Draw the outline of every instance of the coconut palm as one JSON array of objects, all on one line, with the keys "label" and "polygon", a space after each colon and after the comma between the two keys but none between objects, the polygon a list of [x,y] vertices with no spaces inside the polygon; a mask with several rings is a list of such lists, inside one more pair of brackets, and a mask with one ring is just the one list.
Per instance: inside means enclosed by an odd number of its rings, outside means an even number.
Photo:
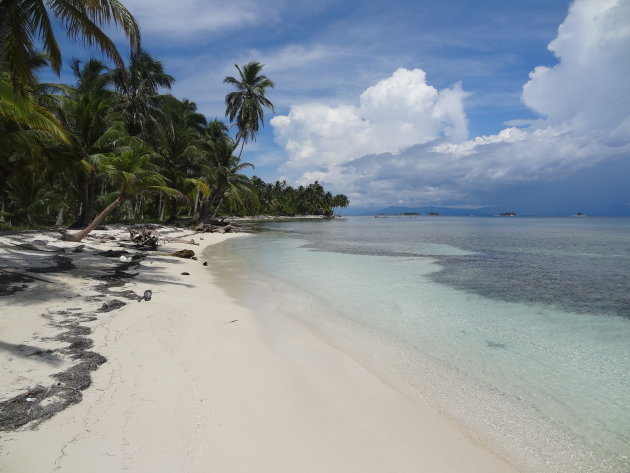
[{"label": "coconut palm", "polygon": [[269,108],[274,112],[273,104],[265,96],[266,89],[275,87],[275,83],[264,75],[260,75],[263,65],[257,62],[251,62],[241,67],[235,65],[239,73],[239,79],[231,76],[226,77],[223,82],[231,85],[237,90],[227,94],[225,98],[226,114],[231,122],[235,121],[238,129],[236,140],[237,145],[241,143],[240,157],[245,143],[251,140],[255,141],[261,122],[264,126],[264,108]]},{"label": "coconut palm", "polygon": [[333,214],[335,210],[337,208],[341,209],[348,207],[350,203],[348,197],[343,194],[336,194],[333,199],[332,206]]},{"label": "coconut palm", "polygon": [[127,132],[130,136],[136,136],[146,130],[147,123],[152,114],[156,113],[158,102],[157,100],[160,88],[170,89],[175,79],[170,75],[165,73],[162,63],[143,50],[131,51],[128,67],[117,67],[113,72],[113,81],[119,96],[120,107],[125,117],[125,125]]},{"label": "coconut palm", "polygon": [[[187,100],[181,101],[170,95],[160,96],[159,103],[162,112],[149,123],[149,131],[147,139],[155,151],[157,163],[160,165],[161,171],[169,180],[173,187],[181,191],[183,195],[198,189],[207,192],[207,185],[201,180],[196,178],[200,175],[200,168],[203,164],[203,157],[198,147],[206,122],[205,117],[198,112],[195,104]],[[171,198],[170,221],[176,218],[178,207],[178,197]]]},{"label": "coconut palm", "polygon": [[84,64],[77,61],[73,61],[73,68],[77,81],[75,87],[64,87],[65,94],[59,99],[55,112],[70,138],[68,143],[50,152],[74,171],[76,178],[76,189],[81,205],[80,211],[75,224],[80,227],[87,225],[94,213],[96,174],[100,163],[107,154],[114,150],[117,143],[124,135],[121,123],[111,120],[111,111],[116,95],[109,89],[111,77],[104,64],[93,59]]},{"label": "coconut palm", "polygon": [[[242,203],[244,197],[252,194],[253,190],[252,184],[249,178],[240,172],[246,168],[254,168],[253,164],[240,162],[240,157],[233,155],[237,145],[231,141],[218,142],[213,155],[214,173],[214,189],[210,198],[209,203],[210,208],[214,207],[213,213],[210,219],[214,219],[223,203],[226,199]],[[206,215],[202,215],[201,221],[205,220]]]},{"label": "coconut palm", "polygon": [[217,143],[230,140],[228,127],[224,122],[216,118],[209,122],[204,132],[204,136],[206,144],[211,148]]},{"label": "coconut palm", "polygon": [[102,170],[116,189],[113,200],[104,210],[100,212],[86,228],[74,234],[65,236],[64,240],[79,242],[88,234],[104,221],[107,216],[131,197],[146,192],[164,192],[175,195],[180,193],[176,190],[166,186],[167,181],[166,177],[157,172],[155,167],[151,165],[150,160],[152,151],[140,141],[134,141],[131,145],[122,150],[119,154],[109,156],[103,159]]},{"label": "coconut palm", "polygon": [[15,184],[24,174],[36,172],[41,179],[42,172],[45,168],[44,151],[50,144],[62,144],[68,142],[68,137],[64,129],[51,112],[37,103],[37,97],[32,94],[20,94],[6,81],[0,80],[0,222],[4,222],[4,217],[9,215],[5,212],[5,201],[10,200],[7,194],[10,186]]},{"label": "coconut palm", "polygon": [[30,77],[32,73],[28,62],[38,48],[42,47],[47,56],[54,71],[60,73],[62,61],[61,52],[54,33],[52,14],[64,29],[72,40],[80,39],[89,46],[96,46],[118,66],[123,66],[123,61],[113,41],[101,30],[102,26],[113,24],[122,28],[129,40],[132,49],[137,50],[140,46],[140,31],[135,19],[119,0],[0,0],[0,73],[8,72],[13,81],[23,81]]},{"label": "coconut palm", "polygon": [[34,97],[21,95],[7,82],[0,80],[0,147],[3,151],[0,155],[1,160],[6,151],[19,149],[31,150],[37,138],[44,141],[52,139],[67,141],[67,135],[55,117],[50,111],[36,103]]}]

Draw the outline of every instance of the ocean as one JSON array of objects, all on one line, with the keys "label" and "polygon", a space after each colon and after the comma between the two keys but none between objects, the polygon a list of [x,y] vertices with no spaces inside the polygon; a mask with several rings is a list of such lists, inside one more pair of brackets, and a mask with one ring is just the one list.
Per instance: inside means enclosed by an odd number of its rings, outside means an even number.
[{"label": "ocean", "polygon": [[[597,473],[630,472],[630,218],[553,218],[499,218],[422,216],[381,218],[353,217],[323,221],[294,221],[258,224],[256,236],[227,240],[208,253],[240,302],[253,308],[272,307],[264,316],[272,318],[275,310],[295,317],[323,338],[339,347],[396,387],[424,400],[517,466],[527,472]],[[260,302],[267,297],[273,304]]]}]

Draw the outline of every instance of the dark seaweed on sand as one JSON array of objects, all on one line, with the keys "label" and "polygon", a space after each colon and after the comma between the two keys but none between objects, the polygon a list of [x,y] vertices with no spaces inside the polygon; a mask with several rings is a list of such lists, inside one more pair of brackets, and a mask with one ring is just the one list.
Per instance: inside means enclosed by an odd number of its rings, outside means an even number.
[{"label": "dark seaweed on sand", "polygon": [[[55,350],[79,362],[66,370],[50,375],[56,382],[48,386],[38,385],[28,389],[23,393],[0,403],[0,431],[11,431],[28,424],[33,428],[68,407],[81,401],[83,391],[91,385],[91,372],[107,361],[105,357],[91,350],[93,341],[85,336],[91,334],[91,329],[80,324],[97,319],[97,315],[118,309],[127,304],[117,298],[107,301],[94,313],[87,313],[60,311],[56,314],[66,317],[64,321],[52,325],[57,328],[66,330],[53,339],[68,343],[67,347]],[[95,288],[99,297],[110,295],[109,289],[124,286],[127,280],[137,275],[128,271],[139,266],[145,255],[134,255],[131,261],[117,264],[111,273],[92,277],[104,281]],[[41,279],[36,276],[31,277],[20,273],[0,272],[0,296],[10,295],[28,288],[28,284]],[[54,255],[52,259],[55,265],[27,269],[33,273],[50,273],[70,271],[77,268],[68,256]],[[129,290],[116,292],[116,296],[131,300],[138,300],[139,296],[135,292]],[[110,250],[96,255],[108,257],[118,257],[129,253],[125,250],[119,251]],[[30,355],[41,355],[37,352]]]}]

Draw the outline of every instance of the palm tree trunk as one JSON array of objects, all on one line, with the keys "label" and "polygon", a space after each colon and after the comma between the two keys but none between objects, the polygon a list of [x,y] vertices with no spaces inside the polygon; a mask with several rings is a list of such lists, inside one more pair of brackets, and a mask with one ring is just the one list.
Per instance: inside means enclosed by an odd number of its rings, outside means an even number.
[{"label": "palm tree trunk", "polygon": [[100,224],[114,209],[118,207],[126,200],[126,196],[120,195],[115,201],[110,204],[99,214],[95,218],[86,228],[74,234],[70,235],[66,235],[62,238],[67,241],[79,242]]},{"label": "palm tree trunk", "polygon": [[162,196],[162,193],[160,193],[159,206],[159,212],[158,219],[160,222],[163,221],[164,217],[165,207],[166,207],[166,203]]},{"label": "palm tree trunk", "polygon": [[59,208],[55,225],[56,226],[58,227],[63,225],[63,222],[64,208],[62,204]]},{"label": "palm tree trunk", "polygon": [[241,148],[239,154],[239,160],[240,160],[243,150],[245,142],[245,140],[243,140],[241,144]]},{"label": "palm tree trunk", "polygon": [[89,220],[88,214],[89,202],[89,187],[88,176],[82,173],[78,177],[78,185],[79,195],[78,195],[80,202],[79,211],[74,223],[72,224],[70,228],[83,228],[88,224]]},{"label": "palm tree trunk", "polygon": [[173,222],[175,219],[177,215],[177,207],[178,203],[176,198],[172,196],[171,201],[171,213],[169,217],[168,222]]},{"label": "palm tree trunk", "polygon": [[197,190],[195,199],[193,213],[191,214],[195,217],[196,217],[198,209],[199,204],[199,200],[200,192],[201,191]]},{"label": "palm tree trunk", "polygon": [[224,196],[222,196],[214,211],[213,215],[211,216],[210,221],[214,220],[218,211],[222,204],[224,199]]},{"label": "palm tree trunk", "polygon": [[87,210],[85,214],[85,219],[84,225],[86,225],[93,217],[95,213],[96,187],[95,174],[92,170],[88,176],[88,189],[87,200],[88,204],[87,206]]}]

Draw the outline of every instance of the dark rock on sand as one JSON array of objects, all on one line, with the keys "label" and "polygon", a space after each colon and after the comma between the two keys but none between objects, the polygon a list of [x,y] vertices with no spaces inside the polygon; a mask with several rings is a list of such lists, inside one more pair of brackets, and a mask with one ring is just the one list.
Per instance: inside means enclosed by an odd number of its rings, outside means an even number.
[{"label": "dark rock on sand", "polygon": [[168,256],[172,256],[189,259],[196,255],[195,254],[193,250],[185,249],[181,250],[179,250],[172,253],[168,254]]}]

